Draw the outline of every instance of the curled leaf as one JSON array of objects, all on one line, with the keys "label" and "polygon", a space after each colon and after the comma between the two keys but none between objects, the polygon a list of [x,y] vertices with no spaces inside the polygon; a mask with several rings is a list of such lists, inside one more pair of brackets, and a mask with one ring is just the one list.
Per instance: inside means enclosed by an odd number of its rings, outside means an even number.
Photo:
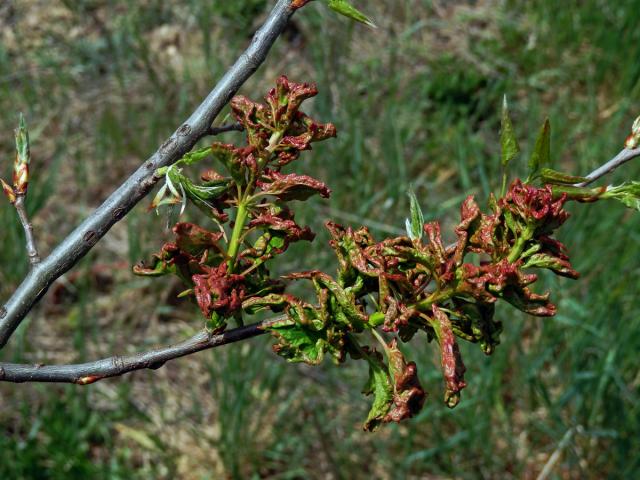
[{"label": "curled leaf", "polygon": [[420,384],[417,374],[417,368],[414,362],[407,363],[403,354],[397,346],[397,340],[393,339],[387,350],[389,361],[389,372],[393,381],[393,405],[391,409],[384,418],[384,422],[397,422],[414,416],[421,411],[425,401],[426,395]]},{"label": "curled leaf", "polygon": [[443,374],[445,381],[445,393],[444,400],[448,407],[453,408],[458,404],[460,397],[460,392],[466,385],[464,378],[464,374],[466,369],[462,360],[449,317],[438,307],[434,304],[432,308],[433,315],[431,324],[436,334],[440,346],[441,354],[441,362]]},{"label": "curled leaf", "polygon": [[258,187],[266,194],[274,196],[283,201],[298,200],[306,200],[314,194],[318,194],[322,197],[327,198],[331,195],[328,187],[320,181],[306,175],[288,174],[283,174],[274,170],[266,170],[263,174],[262,178],[258,182]]},{"label": "curled leaf", "polygon": [[581,183],[589,180],[585,177],[575,176],[564,173],[548,168],[544,168],[540,171],[540,175],[542,183],[565,185],[571,185]]},{"label": "curled leaf", "polygon": [[242,302],[246,293],[246,287],[244,283],[244,276],[227,272],[227,264],[224,262],[215,267],[203,266],[203,273],[193,275],[192,279],[194,284],[194,293],[198,304],[204,316],[211,319],[213,313],[217,317],[227,318],[237,311],[242,308]]},{"label": "curled leaf", "polygon": [[374,399],[366,420],[363,426],[364,430],[369,431],[375,431],[385,420],[392,406],[393,402],[394,389],[386,366],[382,360],[382,356],[376,351],[367,354],[365,358],[369,365],[369,378],[363,390],[364,395],[369,395],[373,394]]}]

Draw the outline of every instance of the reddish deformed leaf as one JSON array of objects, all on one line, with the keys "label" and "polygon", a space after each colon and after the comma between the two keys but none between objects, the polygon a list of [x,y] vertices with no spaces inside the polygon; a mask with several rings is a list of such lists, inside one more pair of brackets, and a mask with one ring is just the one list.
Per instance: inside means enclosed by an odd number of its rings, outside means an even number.
[{"label": "reddish deformed leaf", "polygon": [[381,302],[382,310],[384,314],[384,323],[383,330],[389,332],[396,332],[400,329],[408,326],[412,317],[420,315],[416,309],[407,307],[408,306],[389,295]]},{"label": "reddish deformed leaf", "polygon": [[441,362],[445,384],[445,395],[444,400],[448,407],[453,408],[458,404],[460,397],[460,392],[466,385],[464,378],[464,374],[466,369],[462,360],[449,317],[439,308],[434,304],[432,307],[433,316],[431,322],[439,343],[441,352]]},{"label": "reddish deformed leaf", "polygon": [[552,271],[558,275],[573,279],[579,278],[579,273],[573,269],[568,259],[544,253],[536,253],[527,258],[524,268],[545,268]]},{"label": "reddish deformed leaf", "polygon": [[426,394],[421,386],[417,373],[417,368],[414,362],[407,363],[403,354],[397,346],[397,340],[394,338],[389,345],[387,351],[389,359],[389,371],[393,384],[393,405],[391,409],[384,418],[384,422],[399,422],[404,419],[413,417],[422,410],[426,398]]},{"label": "reddish deformed leaf", "polygon": [[468,239],[468,247],[471,252],[490,255],[493,258],[500,257],[506,255],[512,246],[503,242],[504,239],[498,234],[500,229],[504,229],[504,225],[500,208],[496,206],[496,210],[492,215],[481,214],[479,222]]},{"label": "reddish deformed leaf", "polygon": [[176,245],[183,251],[195,256],[202,254],[205,250],[212,249],[221,254],[224,252],[218,244],[224,235],[220,232],[211,232],[193,223],[177,223],[173,228],[176,238]]},{"label": "reddish deformed leaf", "polygon": [[469,294],[479,301],[485,303],[494,303],[498,298],[502,298],[524,312],[537,316],[551,316],[555,314],[556,308],[549,300],[549,294],[539,295],[530,291],[527,287],[538,279],[536,274],[525,274],[522,270],[522,260],[510,264],[506,258],[498,262],[484,264],[479,267],[466,263],[462,267],[463,271],[462,280],[459,291]]},{"label": "reddish deformed leaf", "polygon": [[269,138],[270,121],[265,106],[255,102],[241,95],[232,98],[230,105],[233,114],[238,122],[242,124],[246,133],[249,145],[259,151],[264,150],[268,144]]},{"label": "reddish deformed leaf", "polygon": [[200,259],[182,250],[174,242],[167,242],[158,253],[153,254],[151,262],[146,263],[141,262],[133,267],[133,273],[137,275],[146,276],[162,276],[168,274],[176,274],[186,283],[191,283],[191,278],[194,273],[201,273],[203,270]]},{"label": "reddish deformed leaf", "polygon": [[211,153],[215,159],[223,165],[235,181],[239,183],[244,183],[244,172],[248,169],[255,169],[256,163],[253,157],[253,147],[238,148],[231,144],[227,144],[219,142],[216,142],[211,145]]},{"label": "reddish deformed leaf", "polygon": [[312,83],[298,83],[289,81],[285,75],[281,75],[276,82],[276,87],[271,89],[265,98],[266,101],[271,110],[271,114],[274,124],[276,130],[286,127],[291,123],[302,102],[306,99],[314,96],[318,94],[317,86]]},{"label": "reddish deformed leaf", "polygon": [[[436,280],[441,284],[451,281],[455,275],[455,271],[457,256],[450,256],[448,255],[442,242],[440,224],[437,222],[429,222],[424,225],[424,230],[429,240],[427,247],[427,252],[431,257],[433,262],[433,266],[436,271]],[[458,256],[462,256],[461,252]]]},{"label": "reddish deformed leaf", "polygon": [[461,206],[461,222],[456,226],[455,231],[458,238],[454,256],[454,261],[457,267],[461,265],[465,254],[470,231],[474,222],[480,218],[480,210],[472,195],[469,195],[464,201]]},{"label": "reddish deformed leaf", "polygon": [[278,254],[284,252],[291,243],[302,240],[311,241],[315,238],[315,234],[311,231],[309,227],[301,227],[295,222],[293,213],[287,209],[280,209],[275,207],[255,215],[248,225],[249,228],[259,228],[270,231],[275,235],[281,236],[283,240],[283,247],[274,248],[274,253]]},{"label": "reddish deformed leaf", "polygon": [[549,301],[550,293],[542,294],[536,294],[530,291],[527,287],[521,288],[510,286],[502,292],[501,297],[518,309],[531,315],[543,317],[547,317],[554,316],[557,310],[556,306]]},{"label": "reddish deformed leaf", "polygon": [[314,194],[318,194],[324,198],[328,198],[331,192],[327,186],[320,181],[306,175],[288,174],[283,174],[274,170],[266,169],[261,178],[257,183],[258,187],[265,193],[272,195],[283,201],[298,200],[305,200]]},{"label": "reddish deformed leaf", "polygon": [[538,240],[541,248],[540,251],[532,255],[526,261],[524,268],[532,267],[545,268],[552,270],[556,274],[570,278],[575,279],[579,278],[579,273],[573,269],[569,259],[565,245],[557,240],[547,236],[541,236]]},{"label": "reddish deformed leaf", "polygon": [[518,178],[510,186],[504,198],[499,200],[500,207],[511,212],[516,216],[526,223],[533,223],[541,228],[535,232],[542,234],[546,234],[551,232],[560,226],[565,222],[569,215],[563,208],[565,202],[567,197],[563,194],[555,198],[551,186],[549,185],[539,188],[529,184],[523,184]]},{"label": "reddish deformed leaf", "polygon": [[216,267],[203,266],[204,273],[193,275],[192,279],[194,283],[194,291],[196,298],[198,304],[205,317],[209,318],[215,312],[220,316],[224,318],[228,317],[240,309],[246,292],[246,288],[244,284],[245,276],[227,272],[227,264],[224,262]]},{"label": "reddish deformed leaf", "polygon": [[354,270],[368,277],[384,277],[391,281],[409,283],[406,274],[399,270],[400,260],[393,249],[395,243],[399,242],[411,246],[411,241],[406,237],[401,237],[387,241],[376,243],[368,229],[364,227],[354,230],[350,227],[343,227],[333,222],[326,222],[325,224],[332,237],[330,244],[335,251],[341,264],[342,276]]},{"label": "reddish deformed leaf", "polygon": [[336,129],[334,125],[330,123],[324,124],[318,123],[302,112],[297,112],[292,123],[274,150],[278,155],[277,166],[284,166],[297,158],[302,150],[311,150],[311,143],[321,141],[336,136]]}]

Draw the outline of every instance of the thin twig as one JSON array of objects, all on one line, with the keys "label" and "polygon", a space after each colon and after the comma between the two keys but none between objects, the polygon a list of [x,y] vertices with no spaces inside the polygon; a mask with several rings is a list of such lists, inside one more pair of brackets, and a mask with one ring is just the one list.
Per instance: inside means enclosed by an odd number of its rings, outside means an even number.
[{"label": "thin twig", "polygon": [[202,330],[192,337],[182,342],[141,353],[124,356],[114,356],[91,362],[79,364],[55,365],[0,363],[0,381],[20,383],[25,382],[42,382],[73,383],[83,385],[89,384],[106,378],[118,376],[134,371],[144,369],[157,369],[161,367],[168,361],[195,353],[204,350],[248,339],[263,334],[269,326],[287,319],[287,316],[280,316],[272,319],[233,329],[217,335],[213,335],[206,330]]},{"label": "thin twig", "polygon": [[33,231],[32,223],[29,220],[25,204],[25,195],[19,193],[16,198],[14,205],[25,233],[25,240],[26,248],[30,264],[31,264],[32,268],[40,262],[40,257],[37,248]]},{"label": "thin twig", "polygon": [[605,175],[613,171],[625,163],[639,156],[640,156],[640,148],[630,149],[625,148],[613,158],[586,176],[587,181],[577,184],[577,186],[582,187],[587,186]]},{"label": "thin twig", "polygon": [[37,301],[42,297],[53,282],[77,263],[91,248],[149,192],[158,180],[154,174],[158,168],[172,164],[192,148],[199,139],[206,135],[214,119],[231,98],[262,63],[274,42],[283,31],[296,8],[292,4],[292,0],[279,0],[262,26],[256,33],[249,46],[190,117],[163,143],[161,147],[90,215],[53,250],[49,256],[33,267],[25,279],[0,311],[0,349],[4,346],[12,334]]},{"label": "thin twig", "polygon": [[212,136],[218,135],[224,133],[231,131],[244,131],[244,126],[239,123],[224,125],[217,127],[210,127],[207,132],[207,135]]}]

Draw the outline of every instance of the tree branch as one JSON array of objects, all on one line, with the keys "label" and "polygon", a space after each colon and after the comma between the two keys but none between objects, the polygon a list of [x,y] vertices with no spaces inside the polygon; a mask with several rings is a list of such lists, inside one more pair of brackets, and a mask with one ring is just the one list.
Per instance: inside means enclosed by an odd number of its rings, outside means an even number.
[{"label": "tree branch", "polygon": [[605,175],[613,171],[625,163],[639,156],[640,156],[640,148],[631,149],[625,148],[613,158],[586,176],[587,181],[577,184],[577,186],[582,187],[587,186]]},{"label": "tree branch", "polygon": [[4,346],[12,334],[37,301],[44,295],[51,284],[80,260],[107,232],[112,226],[126,215],[152,188],[158,180],[153,174],[158,168],[172,164],[192,148],[199,139],[206,135],[214,119],[246,80],[254,73],[264,60],[272,45],[285,28],[289,19],[298,6],[291,0],[279,0],[262,26],[256,33],[248,47],[189,118],[163,143],[161,147],[89,216],[54,249],[48,257],[33,267],[25,279],[0,311],[0,349]]},{"label": "tree branch", "polygon": [[266,333],[265,329],[269,326],[287,319],[286,314],[272,319],[233,329],[217,335],[213,335],[205,330],[182,342],[141,353],[124,356],[115,356],[91,362],[79,364],[57,365],[0,363],[0,381],[19,383],[24,382],[42,382],[73,383],[83,385],[89,384],[106,378],[118,376],[134,371],[144,369],[157,369],[161,367],[168,361],[195,353],[204,350],[244,340]]},{"label": "tree branch", "polygon": [[18,194],[16,198],[14,205],[25,233],[25,240],[26,248],[30,264],[31,264],[32,268],[40,262],[40,257],[36,245],[32,224],[29,220],[25,204],[25,194]]},{"label": "tree branch", "polygon": [[213,136],[217,135],[231,131],[244,131],[244,127],[239,123],[224,125],[217,127],[210,127],[205,135]]}]

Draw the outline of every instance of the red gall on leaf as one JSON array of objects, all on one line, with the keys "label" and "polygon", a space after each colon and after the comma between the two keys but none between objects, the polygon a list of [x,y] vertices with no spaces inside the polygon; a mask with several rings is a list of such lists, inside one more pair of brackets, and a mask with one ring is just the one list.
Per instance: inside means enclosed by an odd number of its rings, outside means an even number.
[{"label": "red gall on leaf", "polygon": [[567,197],[564,195],[554,199],[554,195],[550,184],[540,188],[527,184],[523,184],[518,178],[510,186],[504,198],[499,200],[499,205],[504,209],[511,211],[512,213],[528,223],[534,223],[541,226],[541,233],[549,233],[556,229],[564,223],[569,215],[563,208],[565,202]]},{"label": "red gall on leaf", "polygon": [[324,198],[329,198],[331,192],[329,188],[322,182],[306,175],[288,174],[283,174],[277,171],[269,169],[265,169],[261,179],[257,182],[257,186],[265,193],[274,196],[283,201],[298,200],[307,200],[311,195],[318,194]]},{"label": "red gall on leaf", "polygon": [[220,232],[211,232],[193,223],[181,223],[176,224],[173,228],[176,238],[176,244],[180,249],[193,255],[201,255],[205,250],[212,249],[222,254],[224,252],[218,243],[224,235]]},{"label": "red gall on leaf", "polygon": [[403,354],[397,346],[397,340],[394,338],[389,345],[387,351],[389,362],[389,371],[393,384],[393,405],[391,409],[384,418],[383,422],[397,422],[414,416],[422,410],[426,398],[426,394],[421,385],[417,373],[417,367],[414,361],[407,363]]},{"label": "red gall on leaf", "polygon": [[276,130],[289,126],[303,101],[317,95],[318,91],[315,83],[297,83],[289,81],[285,75],[281,75],[276,82],[276,87],[271,89],[266,96],[265,99],[271,110],[271,118],[274,124]]},{"label": "red gall on leaf", "polygon": [[224,318],[230,316],[241,308],[246,291],[244,283],[245,277],[242,275],[227,273],[227,264],[224,262],[217,267],[213,267],[203,266],[204,273],[193,275],[194,289],[196,300],[204,316],[208,318],[215,312],[220,316]]},{"label": "red gall on leaf", "polygon": [[439,308],[434,304],[432,307],[432,326],[435,332],[440,345],[441,355],[441,362],[445,384],[445,395],[444,400],[448,407],[452,408],[456,406],[460,399],[460,391],[467,386],[463,378],[466,368],[462,360],[449,317]]},{"label": "red gall on leaf", "polygon": [[284,233],[285,244],[279,253],[284,252],[290,243],[303,240],[311,241],[315,238],[315,234],[311,231],[309,227],[301,227],[295,222],[293,213],[287,209],[282,209],[277,212],[272,209],[256,215],[248,224],[248,228],[259,228],[271,231]]}]

